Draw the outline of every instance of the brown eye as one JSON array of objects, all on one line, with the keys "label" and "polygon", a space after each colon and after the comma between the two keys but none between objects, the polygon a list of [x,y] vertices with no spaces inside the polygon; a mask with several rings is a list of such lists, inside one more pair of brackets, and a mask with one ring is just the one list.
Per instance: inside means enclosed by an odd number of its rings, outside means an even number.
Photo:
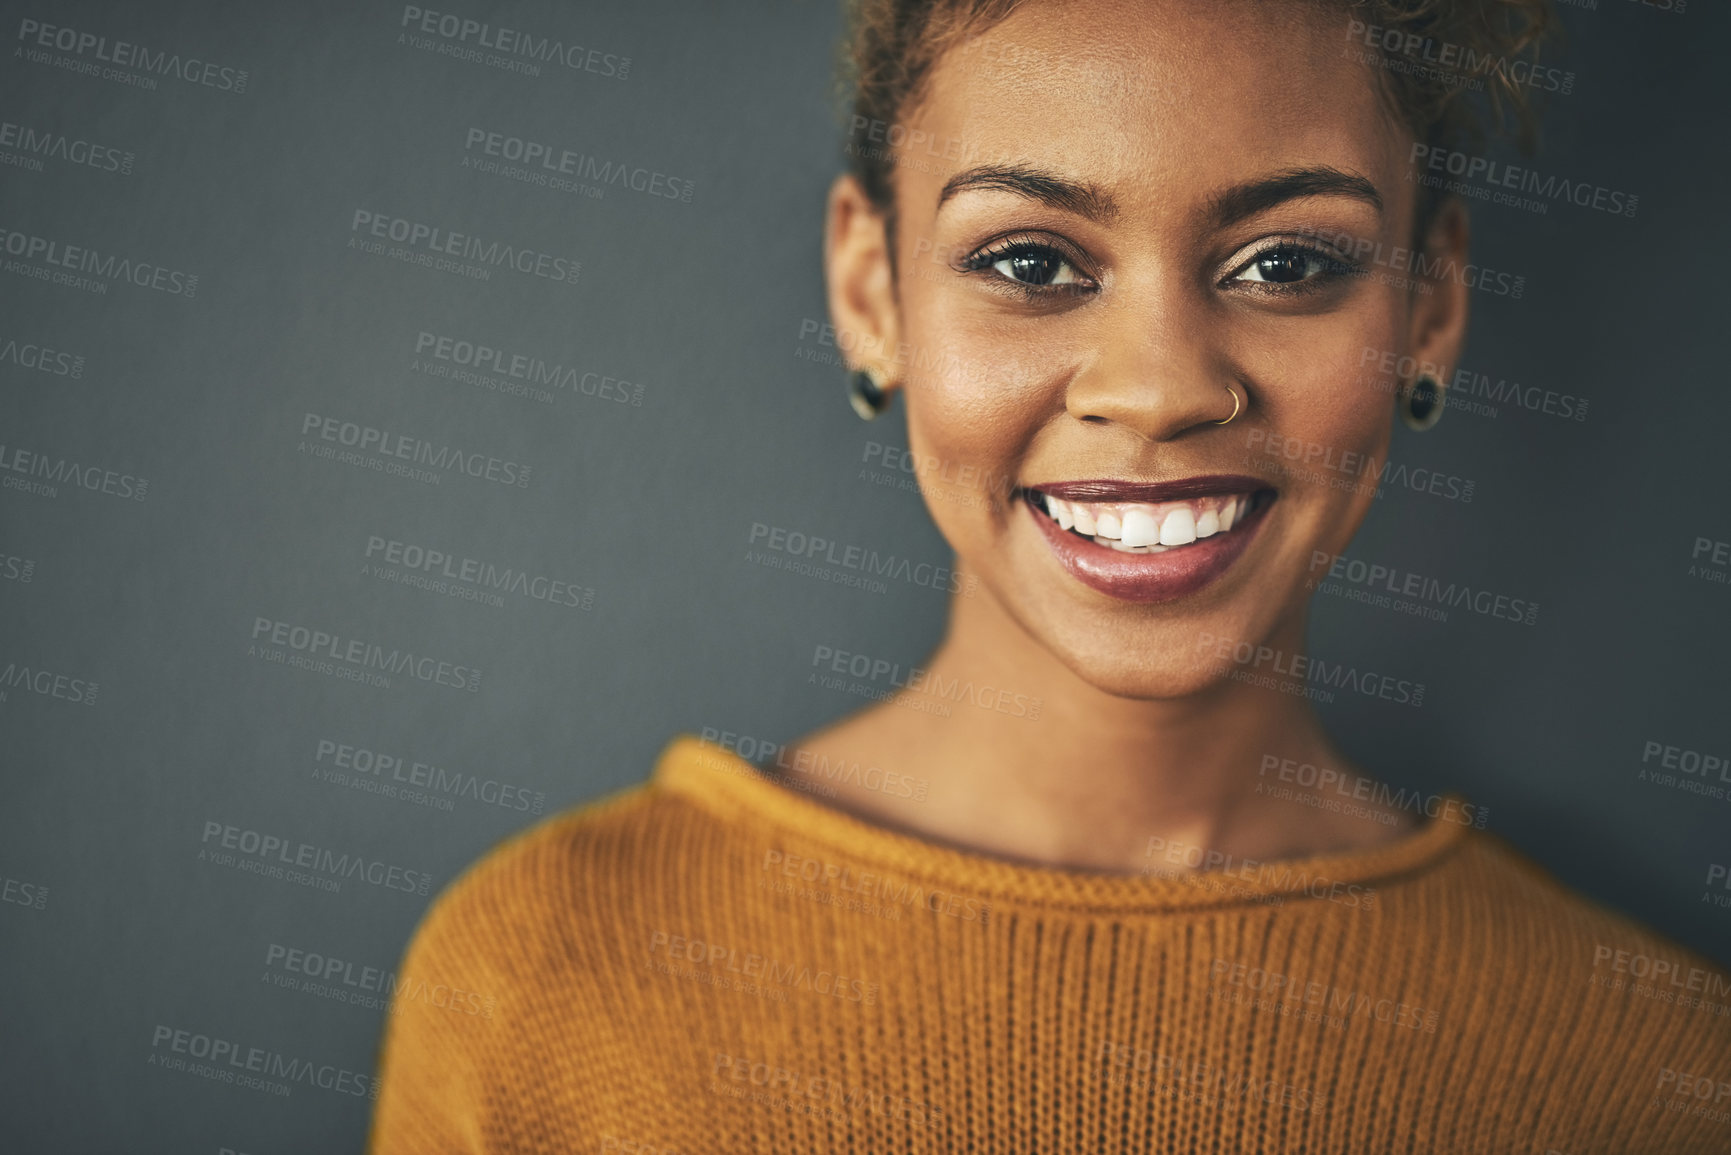
[{"label": "brown eye", "polygon": [[1053,247],[1023,241],[984,250],[968,258],[961,266],[965,271],[989,270],[1014,285],[1031,289],[1061,289],[1085,285],[1086,279],[1067,256]]},{"label": "brown eye", "polygon": [[1040,248],[1037,244],[1026,244],[996,256],[990,267],[1013,281],[1040,286],[1051,284],[1075,284],[1078,280],[1075,270],[1055,249]]},{"label": "brown eye", "polygon": [[1008,277],[1028,284],[1047,285],[1059,282],[1058,277],[1067,264],[1059,255],[1050,251],[1027,250],[998,260],[992,267]]},{"label": "brown eye", "polygon": [[1305,281],[1342,275],[1352,271],[1350,266],[1316,249],[1288,244],[1266,250],[1251,260],[1234,279],[1243,281],[1276,284],[1295,284]]}]

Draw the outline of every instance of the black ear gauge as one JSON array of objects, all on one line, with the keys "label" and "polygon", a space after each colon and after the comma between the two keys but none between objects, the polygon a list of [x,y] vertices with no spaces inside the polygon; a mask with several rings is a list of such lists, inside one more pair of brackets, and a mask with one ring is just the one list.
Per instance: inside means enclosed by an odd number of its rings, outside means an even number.
[{"label": "black ear gauge", "polygon": [[1397,407],[1403,421],[1411,429],[1422,432],[1434,426],[1442,415],[1446,388],[1431,374],[1426,371],[1402,386],[1397,399]]}]

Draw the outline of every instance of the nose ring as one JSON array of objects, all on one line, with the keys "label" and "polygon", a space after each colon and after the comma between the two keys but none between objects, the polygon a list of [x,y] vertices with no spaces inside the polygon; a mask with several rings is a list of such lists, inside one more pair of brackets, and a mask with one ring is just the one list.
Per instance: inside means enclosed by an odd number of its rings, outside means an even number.
[{"label": "nose ring", "polygon": [[1230,385],[1224,386],[1233,398],[1234,408],[1232,413],[1228,418],[1213,423],[1223,425],[1229,423],[1239,415],[1241,407],[1241,403],[1238,393]]}]

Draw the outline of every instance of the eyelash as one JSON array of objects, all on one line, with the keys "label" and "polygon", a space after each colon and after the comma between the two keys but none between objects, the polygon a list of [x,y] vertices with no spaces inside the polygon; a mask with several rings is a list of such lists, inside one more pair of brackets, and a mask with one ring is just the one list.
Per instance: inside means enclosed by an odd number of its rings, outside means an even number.
[{"label": "eyelash", "polygon": [[[1081,268],[1081,263],[1074,255],[1050,243],[1012,237],[1001,239],[969,255],[955,266],[959,272],[987,275],[987,284],[995,290],[1010,292],[1031,300],[1077,295],[1096,287],[1093,281]],[[1052,257],[1068,265],[1081,282],[1056,285],[1038,285],[1014,279],[997,272],[991,267],[1001,261],[1020,256]]]},{"label": "eyelash", "polygon": [[[1028,300],[1078,295],[1097,287],[1075,257],[1053,244],[1020,238],[1005,238],[974,252],[955,265],[958,271],[971,274],[986,273],[994,290],[1011,292]],[[1275,239],[1253,252],[1219,283],[1223,286],[1238,284],[1255,293],[1287,296],[1319,291],[1345,278],[1359,275],[1364,271],[1358,263],[1325,246],[1289,237]],[[1037,285],[997,273],[992,267],[1000,261],[1021,256],[1052,257],[1069,266],[1082,282],[1057,285]],[[1245,272],[1260,262],[1279,254],[1301,254],[1323,262],[1324,271],[1296,282],[1238,281]]]},{"label": "eyelash", "polygon": [[[1323,290],[1344,279],[1361,275],[1364,271],[1361,265],[1330,247],[1294,237],[1274,238],[1253,252],[1220,282],[1223,286],[1235,283],[1253,292],[1280,295],[1306,294]],[[1300,254],[1320,261],[1325,266],[1322,272],[1295,282],[1240,281],[1239,277],[1260,262],[1280,254]]]}]

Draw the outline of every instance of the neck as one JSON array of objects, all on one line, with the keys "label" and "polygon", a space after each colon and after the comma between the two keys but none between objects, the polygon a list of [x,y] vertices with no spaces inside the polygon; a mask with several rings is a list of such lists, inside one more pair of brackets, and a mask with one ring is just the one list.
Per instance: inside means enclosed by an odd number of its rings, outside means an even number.
[{"label": "neck", "polygon": [[[1325,813],[1267,793],[1279,777],[1264,770],[1280,758],[1353,773],[1329,740],[1305,697],[1227,679],[1179,699],[1132,699],[1110,694],[1084,681],[1017,624],[982,586],[979,596],[953,599],[949,633],[918,675],[894,697],[794,744],[881,766],[929,782],[923,803],[841,786],[835,805],[873,820],[957,847],[1038,864],[1125,872],[1160,866],[1278,859],[1358,849],[1410,828],[1410,819],[1396,810],[1376,821]],[[1300,618],[1267,642],[1290,654],[1300,650],[1305,626]]]}]

